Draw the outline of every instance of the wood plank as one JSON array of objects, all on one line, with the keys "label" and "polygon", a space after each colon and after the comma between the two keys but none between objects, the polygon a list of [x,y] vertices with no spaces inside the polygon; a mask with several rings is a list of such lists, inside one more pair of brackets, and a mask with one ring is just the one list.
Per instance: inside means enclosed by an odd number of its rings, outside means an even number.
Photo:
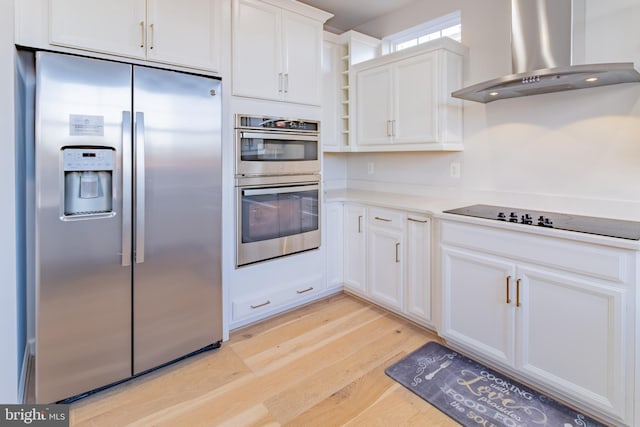
[{"label": "wood plank", "polygon": [[283,392],[266,401],[265,404],[280,422],[285,423],[294,418],[307,409],[330,396],[329,390],[339,390],[363,375],[381,365],[387,360],[404,352],[411,351],[422,345],[425,341],[425,337],[404,333],[409,325],[400,326],[392,321],[393,327],[389,329],[377,329],[376,335],[378,338],[360,351],[349,353],[346,357],[307,377],[298,383],[289,387]]},{"label": "wood plank", "polygon": [[402,351],[390,358],[370,372],[355,380],[309,409],[289,421],[288,425],[298,425],[324,427],[329,419],[336,425],[341,425],[345,424],[365,410],[374,405],[376,401],[396,383],[385,374],[385,368],[408,354]]},{"label": "wood plank", "polygon": [[[234,332],[229,341],[224,343],[221,349],[194,357],[71,404],[71,424],[82,426],[173,426],[178,425],[201,426],[277,426],[285,424],[306,426],[359,425],[399,425],[453,426],[457,424],[384,374],[384,368],[426,342],[439,339],[430,332],[368,303],[344,294],[341,294]],[[389,410],[396,413],[395,419],[389,415]]]}]

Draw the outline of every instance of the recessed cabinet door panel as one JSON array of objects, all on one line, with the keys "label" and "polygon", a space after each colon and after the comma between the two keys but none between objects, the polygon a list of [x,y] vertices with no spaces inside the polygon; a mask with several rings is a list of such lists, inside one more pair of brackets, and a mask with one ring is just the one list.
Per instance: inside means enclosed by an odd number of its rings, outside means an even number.
[{"label": "recessed cabinet door panel", "polygon": [[591,405],[598,404],[602,410],[619,416],[624,420],[625,412],[625,334],[625,312],[623,304],[624,291],[610,286],[604,286],[558,272],[551,272],[531,266],[517,269],[520,280],[520,306],[518,310],[519,368],[531,376]]},{"label": "recessed cabinet door panel", "polygon": [[344,280],[346,287],[362,293],[366,292],[365,279],[366,242],[365,237],[365,208],[361,206],[355,206],[346,204],[344,208],[344,252],[345,256],[344,261]]},{"label": "recessed cabinet door panel", "polygon": [[436,104],[436,86],[437,82],[436,59],[436,54],[426,54],[401,61],[395,65],[393,79],[395,116],[394,114],[393,132],[395,144],[423,143],[436,141]]},{"label": "recessed cabinet door panel", "polygon": [[402,232],[397,230],[371,226],[368,229],[368,242],[367,246],[368,252],[368,280],[370,287],[370,295],[373,299],[398,310],[402,310],[403,306],[403,290],[401,260],[403,256],[402,249]]},{"label": "recessed cabinet door panel", "polygon": [[356,97],[357,107],[357,136],[359,145],[381,145],[391,143],[391,128],[393,124],[391,121],[392,114],[391,99],[391,67],[377,67],[372,69],[362,71],[357,74],[357,93]]},{"label": "recessed cabinet door panel", "polygon": [[98,1],[74,0],[50,0],[50,43],[52,44],[139,58],[145,58],[145,0],[120,0]]},{"label": "recessed cabinet door panel", "polygon": [[407,220],[407,244],[406,265],[406,288],[407,292],[406,301],[406,310],[409,314],[427,322],[432,322],[431,305],[431,286],[430,275],[431,271],[430,230],[430,224],[428,218],[410,216]]},{"label": "recessed cabinet door panel", "polygon": [[[515,315],[514,292],[513,281],[507,292],[507,277],[515,278],[515,269],[513,264],[498,259],[467,251],[442,246],[442,255],[443,307],[447,308],[443,313],[442,336],[480,352],[497,361],[511,366],[514,361],[514,348],[513,339]],[[509,296],[510,303],[506,303]]]},{"label": "recessed cabinet door panel", "polygon": [[284,68],[283,85],[284,99],[288,101],[316,105],[320,105],[320,94],[321,68],[322,25],[317,21],[291,12],[283,11],[283,38]]},{"label": "recessed cabinet door panel", "polygon": [[280,89],[282,68],[281,37],[281,9],[265,3],[253,0],[240,0],[234,12],[233,67],[233,95],[267,99],[280,100],[282,95]]},{"label": "recessed cabinet door panel", "polygon": [[148,43],[147,54],[149,60],[186,66],[214,71],[220,71],[219,50],[221,34],[220,30],[221,0],[183,0],[179,2],[172,0],[148,0],[148,15],[147,36]]}]

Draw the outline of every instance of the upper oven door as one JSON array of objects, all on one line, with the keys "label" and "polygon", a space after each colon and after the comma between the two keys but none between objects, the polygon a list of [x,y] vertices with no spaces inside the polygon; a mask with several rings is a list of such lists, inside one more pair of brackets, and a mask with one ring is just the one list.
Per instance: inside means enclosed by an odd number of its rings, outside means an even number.
[{"label": "upper oven door", "polygon": [[320,172],[319,149],[319,138],[317,134],[303,134],[287,132],[259,131],[237,130],[236,135],[236,174],[248,176],[271,175],[311,174]]}]

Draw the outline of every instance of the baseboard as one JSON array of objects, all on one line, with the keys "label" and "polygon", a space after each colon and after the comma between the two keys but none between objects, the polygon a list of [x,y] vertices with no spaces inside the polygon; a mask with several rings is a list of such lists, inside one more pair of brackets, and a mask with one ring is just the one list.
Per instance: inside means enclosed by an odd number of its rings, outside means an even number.
[{"label": "baseboard", "polygon": [[33,356],[35,352],[35,339],[29,339],[26,344],[23,355],[23,360],[21,372],[19,381],[18,394],[19,401],[24,404],[27,403],[28,387],[28,383],[31,372],[33,368],[32,364],[34,360]]}]

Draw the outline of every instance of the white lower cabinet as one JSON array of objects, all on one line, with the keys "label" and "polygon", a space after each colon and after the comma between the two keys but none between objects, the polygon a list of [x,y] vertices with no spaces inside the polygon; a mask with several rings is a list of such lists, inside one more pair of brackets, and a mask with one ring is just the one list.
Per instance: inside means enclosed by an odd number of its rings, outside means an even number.
[{"label": "white lower cabinet", "polygon": [[397,210],[346,203],[344,207],[344,281],[346,290],[396,313],[429,327],[433,327],[431,303],[431,282],[430,219],[424,216]]},{"label": "white lower cabinet", "polygon": [[322,278],[318,277],[319,278],[303,282],[290,284],[277,289],[270,289],[262,293],[253,293],[245,298],[235,299],[232,302],[232,321],[238,321],[245,318],[256,319],[263,313],[267,314],[281,307],[288,305],[294,306],[307,301],[319,292],[323,291]]},{"label": "white lower cabinet", "polygon": [[432,325],[431,270],[431,223],[429,217],[408,213],[406,220],[406,249],[404,257],[405,263],[405,313],[410,317],[425,324]]},{"label": "white lower cabinet", "polygon": [[367,276],[370,297],[388,307],[402,311],[404,307],[403,301],[404,297],[403,270],[401,261],[403,257],[404,230],[403,214],[399,212],[369,208],[369,220],[367,230],[367,248],[366,252]]},{"label": "white lower cabinet", "polygon": [[325,210],[323,229],[325,236],[324,240],[326,257],[326,286],[328,289],[335,288],[341,288],[343,283],[344,265],[343,238],[344,232],[343,221],[344,213],[342,202],[329,202],[325,204]]},{"label": "white lower cabinet", "polygon": [[[634,257],[631,251],[563,240],[444,221],[441,225],[441,275],[443,308],[440,334],[450,343],[499,365],[564,400],[618,423],[632,425],[633,411],[632,336],[634,290],[626,286],[632,281]],[[520,252],[512,252],[512,248],[521,248]]]},{"label": "white lower cabinet", "polygon": [[346,288],[361,294],[366,293],[365,270],[366,243],[365,236],[366,207],[360,205],[346,204],[344,207],[344,281]]}]

